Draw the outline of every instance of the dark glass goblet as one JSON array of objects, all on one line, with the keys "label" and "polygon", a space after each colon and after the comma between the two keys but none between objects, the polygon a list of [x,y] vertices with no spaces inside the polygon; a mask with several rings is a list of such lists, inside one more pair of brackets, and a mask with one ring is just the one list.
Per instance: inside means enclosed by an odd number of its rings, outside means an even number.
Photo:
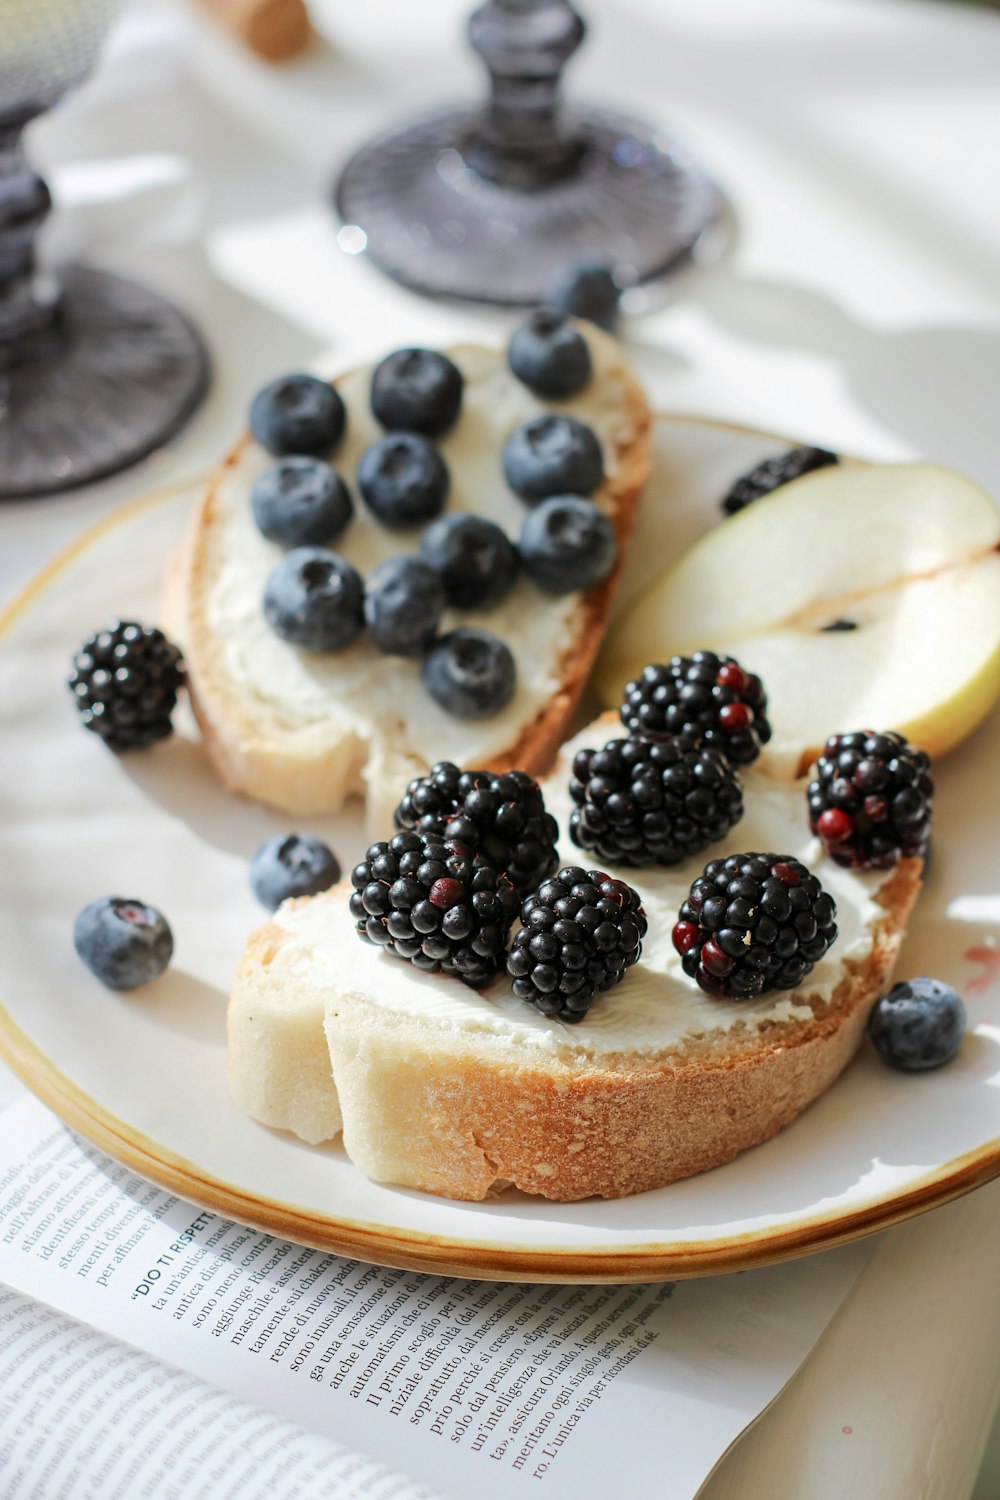
[{"label": "dark glass goblet", "polygon": [[574,261],[595,260],[609,263],[623,286],[654,280],[722,244],[707,233],[721,224],[722,195],[680,145],[657,128],[610,110],[565,106],[560,97],[560,74],[584,37],[584,22],[566,0],[489,0],[469,18],[469,36],[490,73],[491,95],[484,108],[437,112],[396,129],[362,147],[345,167],[335,189],[336,206],[344,224],[340,243],[354,252],[364,250],[389,276],[422,293],[503,305],[536,304]]},{"label": "dark glass goblet", "polygon": [[115,472],[143,458],[174,434],[196,408],[207,386],[208,363],[200,338],[180,312],[156,293],[116,275],[72,263],[52,273],[39,266],[36,238],[51,205],[47,187],[26,161],[22,144],[23,127],[88,75],[118,6],[117,0],[0,0],[0,498],[23,498],[72,488]]}]

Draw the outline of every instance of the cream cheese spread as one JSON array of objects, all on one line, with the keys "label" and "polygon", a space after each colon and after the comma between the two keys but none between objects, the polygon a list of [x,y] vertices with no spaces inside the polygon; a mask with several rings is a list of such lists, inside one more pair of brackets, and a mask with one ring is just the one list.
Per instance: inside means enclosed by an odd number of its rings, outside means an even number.
[{"label": "cream cheese spread", "polygon": [[[491,1033],[523,1049],[545,1053],[563,1052],[568,1047],[590,1056],[629,1051],[660,1051],[693,1037],[739,1026],[806,1015],[808,998],[829,999],[843,975],[844,959],[863,961],[871,951],[874,929],[883,912],[874,899],[886,876],[884,871],[857,875],[830,862],[808,829],[804,784],[774,781],[763,766],[742,772],[746,812],[727,838],[678,866],[619,870],[601,865],[639,889],[650,925],[641,958],[616,988],[598,996],[583,1022],[571,1026],[547,1018],[512,994],[508,977],[501,976],[483,992],[472,991],[456,980],[422,973],[409,964],[367,944],[356,935],[347,902],[315,902],[278,912],[275,921],[294,935],[293,953],[284,955],[320,991],[342,995],[359,994],[377,1006],[419,1017],[433,1029]],[[798,858],[816,875],[837,904],[838,938],[799,990],[768,993],[755,1000],[738,1002],[707,997],[683,971],[670,936],[681,903],[707,860],[738,851],[776,852]],[[576,749],[595,744],[595,736],[588,730],[567,746],[558,772],[544,784],[547,807],[559,821],[561,861],[591,867],[598,863],[573,845],[567,834],[572,804],[567,788],[568,770]]]}]

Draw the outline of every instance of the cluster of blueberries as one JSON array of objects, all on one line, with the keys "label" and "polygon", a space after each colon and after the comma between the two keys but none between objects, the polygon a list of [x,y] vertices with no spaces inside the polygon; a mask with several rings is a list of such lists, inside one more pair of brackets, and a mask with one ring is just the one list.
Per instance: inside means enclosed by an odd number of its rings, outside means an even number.
[{"label": "cluster of blueberries", "polygon": [[[438,634],[445,610],[493,607],[507,595],[521,571],[546,593],[557,595],[591,588],[609,576],[618,554],[614,526],[590,498],[605,477],[601,445],[589,426],[566,413],[546,413],[519,425],[504,444],[500,462],[507,484],[528,508],[515,546],[501,526],[479,515],[444,511],[450,487],[449,470],[435,442],[452,428],[462,412],[463,378],[455,363],[439,351],[409,347],[386,356],[373,371],[370,395],[371,412],[386,431],[363,452],[357,467],[356,486],[369,512],[388,530],[403,532],[423,527],[418,553],[393,556],[378,566],[367,580],[332,548],[351,522],[355,508],[347,485],[328,461],[343,435],[348,414],[335,386],[300,373],[277,379],[258,393],[251,406],[250,424],[254,437],[277,460],[257,479],[250,498],[255,521],[264,537],[290,549],[268,577],[263,594],[263,614],[276,634],[301,650],[330,653],[350,645],[366,628],[376,649],[400,657],[423,658],[422,677],[429,695],[448,713],[466,719],[487,718],[506,706],[516,687],[516,665],[508,645],[488,630],[464,626]],[[588,342],[563,312],[542,306],[518,326],[508,343],[507,359],[514,377],[543,399],[564,400],[583,390],[593,374]]]}]

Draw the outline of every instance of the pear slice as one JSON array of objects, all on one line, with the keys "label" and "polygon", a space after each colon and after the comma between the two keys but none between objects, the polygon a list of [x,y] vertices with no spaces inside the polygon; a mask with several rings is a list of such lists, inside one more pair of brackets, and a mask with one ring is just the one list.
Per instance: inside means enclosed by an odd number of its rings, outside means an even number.
[{"label": "pear slice", "polygon": [[726,653],[764,679],[774,733],[766,761],[775,774],[802,774],[831,733],[859,728],[896,729],[937,757],[969,734],[1000,694],[1000,512],[981,488],[952,471],[929,463],[831,467],[790,482],[710,531],[634,602],[607,640],[594,681],[606,704],[617,706],[624,684],[647,663],[704,648]]}]

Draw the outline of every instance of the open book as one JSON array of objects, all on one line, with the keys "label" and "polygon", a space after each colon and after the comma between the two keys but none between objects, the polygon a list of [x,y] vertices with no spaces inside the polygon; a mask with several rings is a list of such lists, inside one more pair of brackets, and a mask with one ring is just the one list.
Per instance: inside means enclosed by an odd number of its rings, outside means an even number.
[{"label": "open book", "polygon": [[724,1450],[790,1378],[866,1263],[867,1249],[856,1245],[793,1264],[705,1281],[623,1286],[481,1282],[374,1267],[287,1243],[198,1209],[149,1184],[78,1138],[34,1099],[25,1099],[0,1116],[0,1393],[0,1494],[24,1500],[197,1500],[294,1500],[419,1500],[437,1496],[507,1500],[537,1493],[555,1500],[589,1500],[619,1486],[626,1466],[636,1493],[689,1500]]}]

